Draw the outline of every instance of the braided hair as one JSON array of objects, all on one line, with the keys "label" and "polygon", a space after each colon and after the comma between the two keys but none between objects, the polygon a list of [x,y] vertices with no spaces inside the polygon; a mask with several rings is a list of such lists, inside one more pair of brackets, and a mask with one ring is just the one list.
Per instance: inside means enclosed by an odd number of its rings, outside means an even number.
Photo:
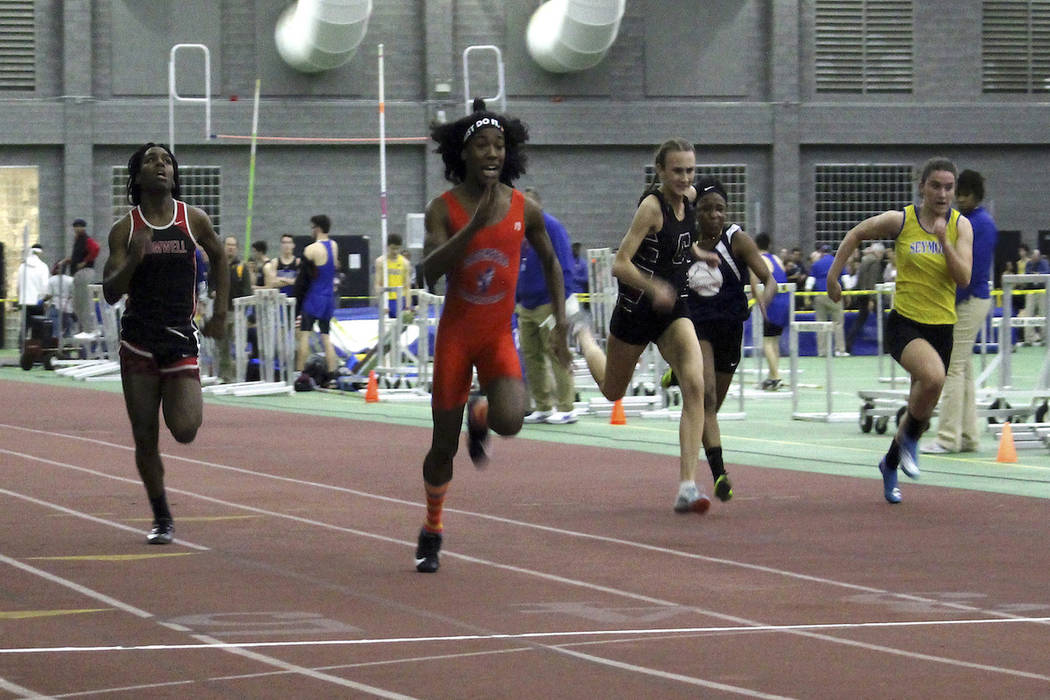
[{"label": "braided hair", "polygon": [[165,150],[171,159],[173,167],[173,173],[171,193],[173,198],[180,199],[180,187],[178,163],[173,153],[167,145],[151,142],[147,142],[132,155],[128,162],[128,179],[126,188],[128,201],[133,205],[138,205],[141,201],[141,187],[136,181],[141,168],[145,154],[151,147],[159,147]]}]

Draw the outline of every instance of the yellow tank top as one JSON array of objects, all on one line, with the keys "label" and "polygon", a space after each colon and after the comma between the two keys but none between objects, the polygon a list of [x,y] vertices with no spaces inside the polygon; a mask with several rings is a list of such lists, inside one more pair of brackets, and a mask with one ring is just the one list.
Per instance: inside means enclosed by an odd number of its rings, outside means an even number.
[{"label": "yellow tank top", "polygon": [[[404,256],[399,256],[394,260],[387,259],[386,263],[387,267],[387,278],[389,287],[403,287],[406,283],[406,277],[408,262]],[[398,295],[394,292],[388,292],[388,299],[396,299]]]},{"label": "yellow tank top", "polygon": [[[936,235],[923,229],[919,221],[915,206],[911,205],[904,208],[904,222],[895,244],[897,274],[894,307],[899,314],[919,323],[935,325],[955,324],[956,320],[955,303],[956,285],[949,272],[943,250]],[[947,240],[954,246],[958,236],[957,225],[960,212],[950,208],[946,234]]]}]

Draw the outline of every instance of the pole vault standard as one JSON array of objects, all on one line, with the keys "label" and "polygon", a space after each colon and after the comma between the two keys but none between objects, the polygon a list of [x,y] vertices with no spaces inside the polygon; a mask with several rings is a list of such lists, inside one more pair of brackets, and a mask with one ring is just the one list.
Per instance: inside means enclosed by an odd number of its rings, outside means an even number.
[{"label": "pole vault standard", "polygon": [[251,231],[253,215],[256,154],[260,92],[260,79],[256,78],[255,85],[252,124],[252,129],[250,140],[249,176],[246,215],[246,226],[244,259],[247,263],[250,258],[251,252]]},{"label": "pole vault standard", "polygon": [[[376,350],[377,366],[380,370],[395,371],[401,367],[403,356],[401,344],[403,330],[401,314],[397,312],[388,325],[386,297],[390,290],[389,275],[389,261],[387,257],[388,241],[388,203],[386,158],[385,95],[384,47],[381,42],[377,46],[378,76],[378,109],[380,177],[380,226],[381,230],[380,253],[382,261],[382,285],[377,285],[380,289],[375,302],[377,310],[377,346]],[[395,292],[395,309],[400,310],[403,288],[399,287]]]}]

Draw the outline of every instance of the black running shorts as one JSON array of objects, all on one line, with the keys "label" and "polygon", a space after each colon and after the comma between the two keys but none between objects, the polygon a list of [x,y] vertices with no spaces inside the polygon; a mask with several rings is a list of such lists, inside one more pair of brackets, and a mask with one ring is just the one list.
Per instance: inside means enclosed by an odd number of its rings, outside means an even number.
[{"label": "black running shorts", "polygon": [[646,298],[640,301],[632,308],[627,308],[620,302],[615,306],[610,321],[609,332],[620,340],[631,345],[645,345],[658,339],[677,318],[689,318],[687,305],[684,298],[679,297],[671,312],[664,314],[654,311]]},{"label": "black running shorts", "polygon": [[714,369],[716,373],[731,374],[735,372],[741,358],[741,348],[743,332],[743,323],[738,321],[712,321],[698,322],[694,321],[693,325],[699,340],[708,342],[712,345],[714,360]]},{"label": "black running shorts", "polygon": [[889,313],[885,326],[883,339],[886,349],[895,360],[900,363],[903,352],[907,345],[913,340],[920,339],[924,340],[932,346],[941,358],[946,372],[949,365],[953,346],[953,324],[943,324],[933,325],[920,323],[899,314],[894,310]]}]

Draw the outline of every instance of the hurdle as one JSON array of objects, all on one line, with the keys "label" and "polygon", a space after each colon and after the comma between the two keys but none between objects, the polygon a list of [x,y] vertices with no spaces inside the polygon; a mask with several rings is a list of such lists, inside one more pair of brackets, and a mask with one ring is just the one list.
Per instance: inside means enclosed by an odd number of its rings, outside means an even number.
[{"label": "hurdle", "polygon": [[617,285],[612,273],[613,254],[609,248],[593,248],[587,250],[588,262],[588,287],[590,314],[592,321],[591,330],[597,340],[606,339],[607,331],[618,293]]},{"label": "hurdle", "polygon": [[[378,389],[380,397],[389,400],[407,402],[430,400],[431,368],[430,330],[438,324],[445,297],[420,290],[414,290],[418,300],[414,321],[406,322],[400,313],[392,319],[387,318],[386,293],[391,292],[397,294],[399,309],[403,290],[396,287],[385,287],[380,295],[378,322],[379,330],[375,352],[376,363],[374,367],[379,381]],[[414,355],[408,348],[413,339],[417,340],[417,350]]]},{"label": "hurdle", "polygon": [[88,288],[93,301],[92,308],[98,305],[101,317],[100,329],[88,337],[73,338],[89,357],[83,360],[52,360],[52,366],[56,368],[56,374],[83,381],[111,381],[120,379],[120,367],[118,358],[120,318],[124,305],[124,297],[113,306],[105,302],[101,284],[90,284]]},{"label": "hurdle", "polygon": [[[414,326],[410,323],[405,323],[402,314],[407,308],[403,287],[383,286],[376,302],[378,327],[375,371],[390,383],[404,384],[411,381],[410,377],[418,376],[419,360],[407,347],[412,340],[410,336]],[[388,294],[395,294],[395,307],[399,312],[392,318],[388,318]]]},{"label": "hurdle", "polygon": [[[893,306],[893,299],[895,292],[895,282],[877,283],[875,287],[877,339],[877,381],[890,384],[891,389],[895,389],[897,380],[895,362],[889,361],[889,375],[884,374],[883,368],[886,355],[884,344],[884,334],[885,312]],[[885,306],[885,296],[889,296],[889,307]]]},{"label": "hurdle", "polygon": [[1042,285],[1043,289],[1032,290],[1032,294],[1050,294],[1050,274],[1008,274],[1001,277],[1002,301],[1002,314],[998,323],[998,355],[982,372],[980,379],[986,381],[998,370],[999,387],[985,387],[981,393],[983,402],[989,405],[978,409],[978,415],[992,419],[1016,421],[1034,414],[1037,424],[1045,418],[1050,397],[1050,344],[1044,355],[1035,386],[1030,389],[1018,389],[1013,386],[1012,354],[1013,348],[1013,328],[1042,328],[1046,339],[1050,330],[1050,309],[1041,317],[1014,317],[1012,299],[1017,286],[1023,284]]},{"label": "hurdle", "polygon": [[[233,299],[234,329],[234,357],[237,382],[204,387],[203,391],[217,395],[231,395],[241,397],[292,393],[293,372],[292,363],[295,351],[294,300],[275,289],[260,289],[250,296]],[[246,382],[248,359],[248,312],[254,312],[260,379]],[[230,342],[231,339],[224,338],[219,342]]]},{"label": "hurdle", "polygon": [[[791,362],[790,369],[792,400],[792,420],[827,422],[844,422],[854,420],[853,414],[833,412],[833,375],[832,368],[834,340],[834,321],[799,321],[792,319],[791,334],[789,341],[791,348]],[[799,367],[798,332],[813,332],[825,334],[828,351],[825,356],[825,380],[824,384],[825,410],[814,412],[804,412],[799,410]]]},{"label": "hurdle", "polygon": [[1042,317],[1013,317],[1012,295],[1018,284],[1039,284],[1043,286],[1042,293],[1050,297],[1050,274],[1006,274],[1001,277],[1002,297],[1002,313],[999,332],[1000,348],[1000,389],[1006,390],[1012,388],[1012,373],[1011,352],[1003,352],[1003,346],[1012,347],[1012,328],[1031,328],[1042,327],[1048,350],[1037,381],[1037,388],[1045,390],[1050,384],[1050,313],[1050,305],[1046,305],[1046,314]]},{"label": "hurdle", "polygon": [[[770,391],[747,389],[747,383],[744,378],[749,372],[760,378],[764,372],[764,349],[760,339],[764,339],[764,329],[765,321],[761,312],[753,304],[750,317],[752,340],[752,346],[742,345],[742,358],[746,355],[746,351],[750,346],[754,367],[749,369],[739,368],[737,374],[741,375],[738,391],[745,392],[748,398],[789,398],[791,391]],[[784,293],[788,294],[788,324],[786,328],[790,345],[791,330],[795,322],[795,295],[797,287],[795,283],[778,283],[777,288],[778,294]],[[752,293],[751,287],[748,284],[745,288],[746,293]],[[764,290],[761,282],[758,286],[758,294]],[[740,409],[743,410],[743,401],[741,400]]]}]

